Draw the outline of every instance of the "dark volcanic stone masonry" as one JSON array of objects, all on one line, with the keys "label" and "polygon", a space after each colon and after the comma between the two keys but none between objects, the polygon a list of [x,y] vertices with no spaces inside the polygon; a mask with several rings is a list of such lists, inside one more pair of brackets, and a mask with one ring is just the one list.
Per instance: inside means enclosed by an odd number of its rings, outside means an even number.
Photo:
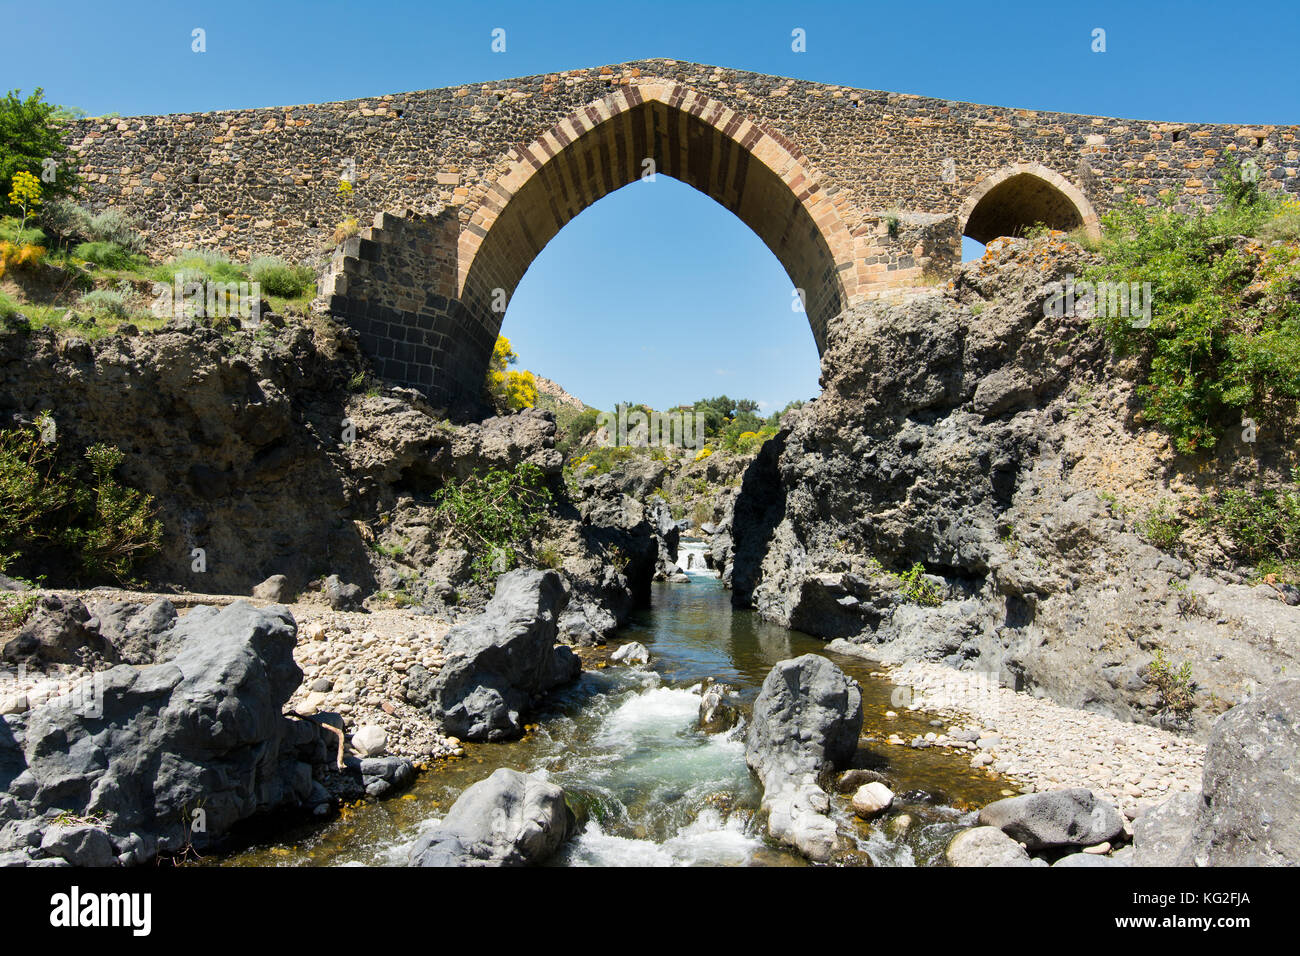
[{"label": "dark volcanic stone masonry", "polygon": [[662,173],[688,182],[737,214],[769,245],[799,290],[819,349],[829,320],[851,304],[944,271],[959,258],[962,234],[984,241],[1039,221],[1059,228],[1096,227],[1097,217],[1126,191],[1149,199],[1176,188],[1187,204],[1207,197],[1227,155],[1252,165],[1267,188],[1299,193],[1297,127],[1222,125],[1126,120],[978,105],[808,82],[667,60],[653,60],[337,103],[78,122],[69,136],[95,208],[119,205],[145,226],[155,253],[202,245],[243,256],[274,253],[302,259],[322,255],[337,224],[352,216],[369,229],[337,250],[322,280],[322,304],[356,326],[381,375],[446,400],[478,386],[510,295],[536,254],[562,226],[597,199],[645,175]]}]

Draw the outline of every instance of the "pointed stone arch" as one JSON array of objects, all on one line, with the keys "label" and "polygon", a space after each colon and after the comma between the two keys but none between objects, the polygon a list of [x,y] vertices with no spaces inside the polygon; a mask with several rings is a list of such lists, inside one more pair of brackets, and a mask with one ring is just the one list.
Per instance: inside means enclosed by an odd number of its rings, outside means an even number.
[{"label": "pointed stone arch", "polygon": [[1038,223],[1066,231],[1083,226],[1091,236],[1100,235],[1098,214],[1082,191],[1062,175],[1038,163],[1016,163],[990,173],[980,180],[961,206],[958,216],[959,234],[985,243],[1000,236],[1018,235],[1023,229]]},{"label": "pointed stone arch", "polygon": [[651,82],[625,86],[569,115],[527,145],[508,153],[508,169],[488,185],[459,238],[457,257],[457,295],[466,308],[489,324],[493,339],[503,316],[499,306],[508,301],[530,264],[555,234],[581,211],[604,196],[640,178],[652,160],[654,172],[684,181],[736,214],[763,240],[804,295],[806,314],[820,353],[824,347],[827,322],[847,306],[857,291],[854,240],[820,174],[791,141],[721,103],[677,83]]}]

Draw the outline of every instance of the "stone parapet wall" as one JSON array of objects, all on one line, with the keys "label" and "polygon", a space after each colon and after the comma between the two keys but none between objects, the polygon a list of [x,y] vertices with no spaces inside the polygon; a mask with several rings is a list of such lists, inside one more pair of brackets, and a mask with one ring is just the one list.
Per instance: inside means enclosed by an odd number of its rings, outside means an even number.
[{"label": "stone parapet wall", "polygon": [[[665,60],[655,60],[327,104],[81,121],[68,134],[77,160],[82,166],[93,207],[120,206],[138,217],[157,252],[191,245],[218,246],[238,254],[273,252],[302,258],[322,248],[337,222],[352,214],[367,223],[376,212],[403,207],[458,206],[462,224],[467,224],[484,200],[489,182],[509,168],[508,152],[533,141],[566,117],[617,90],[658,80],[686,84],[795,144],[831,186],[846,195],[860,218],[846,224],[856,230],[866,215],[893,210],[954,214],[983,177],[1017,161],[1038,163],[1072,180],[1101,212],[1126,188],[1149,197],[1178,186],[1190,197],[1208,195],[1215,167],[1226,153],[1254,159],[1265,182],[1296,193],[1300,151],[1297,126],[1242,126],[1130,120],[994,107],[829,85]],[[356,189],[349,199],[336,190],[348,159],[355,164]]]}]

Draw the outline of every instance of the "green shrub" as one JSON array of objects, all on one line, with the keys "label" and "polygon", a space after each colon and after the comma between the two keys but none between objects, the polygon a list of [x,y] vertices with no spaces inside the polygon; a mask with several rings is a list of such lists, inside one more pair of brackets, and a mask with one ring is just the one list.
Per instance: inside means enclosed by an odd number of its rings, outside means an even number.
[{"label": "green shrub", "polygon": [[92,214],[83,207],[69,200],[57,198],[43,204],[38,211],[37,217],[43,228],[63,243],[88,241],[92,239],[91,230]]},{"label": "green shrub", "polygon": [[1148,512],[1147,516],[1139,523],[1139,530],[1152,546],[1171,552],[1180,544],[1184,526],[1182,519],[1170,510],[1166,502],[1160,502]]},{"label": "green shrub", "polygon": [[1159,694],[1162,708],[1179,719],[1187,717],[1195,707],[1195,689],[1190,662],[1185,662],[1176,669],[1165,657],[1162,650],[1157,649],[1151,662],[1147,667],[1146,680],[1154,686]]},{"label": "green shrub", "polygon": [[79,555],[84,572],[93,579],[108,577],[125,580],[136,561],[157,551],[161,541],[162,525],[153,515],[151,497],[137,490],[121,486],[112,475],[125,456],[118,448],[97,443],[86,450],[85,456],[93,475],[91,484],[77,490],[78,509],[84,520],[67,530],[72,550]]},{"label": "green shrub", "polygon": [[897,575],[900,585],[900,591],[907,601],[926,607],[935,607],[941,605],[941,594],[936,585],[925,577],[926,572],[922,563],[916,562],[908,570]]},{"label": "green shrub", "polygon": [[567,460],[574,450],[582,445],[586,438],[597,430],[599,419],[599,411],[593,408],[585,408],[580,411],[575,411],[569,406],[561,406],[556,410],[557,432],[556,447]]},{"label": "green shrub", "polygon": [[376,541],[372,546],[375,551],[381,555],[396,560],[405,557],[405,544],[393,544],[391,545]]},{"label": "green shrub", "polygon": [[32,592],[0,592],[0,631],[21,628],[39,600],[39,594]]},{"label": "green shrub", "polygon": [[1098,320],[1108,339],[1119,352],[1136,352],[1148,361],[1139,389],[1144,417],[1169,431],[1177,448],[1186,454],[1209,450],[1244,416],[1288,428],[1300,406],[1300,248],[1279,245],[1258,257],[1230,238],[1267,232],[1290,205],[1261,196],[1257,183],[1243,181],[1236,166],[1229,164],[1219,185],[1223,200],[1214,210],[1185,213],[1174,210],[1172,195],[1156,210],[1130,202],[1104,216],[1105,234],[1100,245],[1102,263],[1086,271],[1089,281],[1150,282],[1154,301],[1150,326],[1135,329],[1128,317],[1112,316]]},{"label": "green shrub", "polygon": [[567,466],[579,477],[609,473],[619,463],[637,457],[646,450],[630,446],[601,445],[587,451],[582,455],[568,462]]},{"label": "green shrub", "polygon": [[543,474],[536,465],[523,461],[512,470],[494,469],[450,482],[439,491],[436,513],[451,536],[458,539],[474,554],[473,564],[475,580],[486,583],[495,573],[512,568],[517,564],[519,551],[544,518],[552,499]]},{"label": "green shrub", "polygon": [[129,251],[116,243],[108,242],[95,241],[78,244],[73,251],[73,257],[93,263],[106,268],[121,269],[130,269],[139,261],[137,257]]},{"label": "green shrub", "polygon": [[24,100],[17,95],[22,91],[12,90],[0,101],[0,203],[6,202],[12,188],[14,176],[20,171],[41,177],[46,159],[54,159],[58,165],[55,182],[41,184],[47,200],[55,195],[69,194],[79,182],[71,167],[62,162],[69,148],[64,140],[59,106],[44,102],[42,89],[38,88]]},{"label": "green shrub", "polygon": [[171,283],[179,273],[182,282],[204,282],[209,280],[223,282],[233,282],[248,281],[247,269],[231,261],[225,254],[215,250],[192,250],[153,269],[154,278],[163,282]]},{"label": "green shrub", "polygon": [[112,473],[124,458],[118,449],[102,444],[92,445],[84,454],[90,472],[85,480],[75,467],[61,467],[56,459],[56,443],[42,441],[43,418],[32,425],[0,431],[0,499],[6,506],[0,509],[0,572],[18,564],[33,567],[43,562],[65,566],[74,565],[82,578],[93,580],[111,578],[125,583],[135,562],[158,551],[163,526],[154,516],[151,496],[118,484]]},{"label": "green shrub", "polygon": [[87,224],[87,234],[92,241],[112,243],[134,254],[142,253],[145,248],[145,240],[137,231],[132,220],[121,210],[109,208],[92,217]]},{"label": "green shrub", "polygon": [[29,225],[24,228],[19,217],[13,216],[0,217],[0,241],[7,241],[17,246],[30,245],[48,247],[49,243],[48,235],[44,230]]},{"label": "green shrub", "polygon": [[1300,490],[1261,490],[1229,489],[1203,499],[1199,522],[1208,530],[1222,530],[1232,541],[1237,557],[1253,564],[1282,565],[1300,561]]},{"label": "green shrub", "polygon": [[537,549],[534,556],[538,567],[547,569],[558,570],[562,567],[563,561],[563,555],[554,546],[542,546]]},{"label": "green shrub", "polygon": [[127,297],[124,293],[115,290],[101,289],[84,294],[78,299],[77,306],[82,310],[96,316],[102,316],[122,320],[126,319],[131,315]]},{"label": "green shrub", "polygon": [[310,268],[292,265],[274,257],[260,257],[252,260],[247,271],[251,279],[259,283],[263,294],[287,298],[297,298],[307,293],[311,288],[314,281],[314,273]]},{"label": "green shrub", "polygon": [[17,302],[8,295],[0,291],[0,319],[9,319],[20,312],[21,309]]},{"label": "green shrub", "polygon": [[764,424],[756,430],[745,430],[737,431],[738,426],[734,424],[723,433],[723,446],[738,454],[749,454],[757,451],[763,444],[777,433],[777,426],[772,424]]},{"label": "green shrub", "polygon": [[1272,218],[1262,223],[1257,231],[1258,237],[1269,242],[1275,241],[1300,242],[1300,202],[1291,201],[1284,204],[1275,214]]}]

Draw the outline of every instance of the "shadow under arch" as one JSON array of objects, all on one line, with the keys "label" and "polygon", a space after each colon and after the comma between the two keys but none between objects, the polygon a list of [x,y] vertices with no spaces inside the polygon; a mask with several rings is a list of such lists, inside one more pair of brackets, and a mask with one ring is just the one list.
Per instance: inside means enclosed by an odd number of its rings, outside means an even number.
[{"label": "shadow under arch", "polygon": [[1037,163],[1018,163],[993,172],[981,179],[962,205],[958,217],[959,234],[984,244],[1001,236],[1019,236],[1027,228],[1040,223],[1054,229],[1068,231],[1082,227],[1094,238],[1100,234],[1099,219],[1093,207],[1083,192],[1062,175]]}]

